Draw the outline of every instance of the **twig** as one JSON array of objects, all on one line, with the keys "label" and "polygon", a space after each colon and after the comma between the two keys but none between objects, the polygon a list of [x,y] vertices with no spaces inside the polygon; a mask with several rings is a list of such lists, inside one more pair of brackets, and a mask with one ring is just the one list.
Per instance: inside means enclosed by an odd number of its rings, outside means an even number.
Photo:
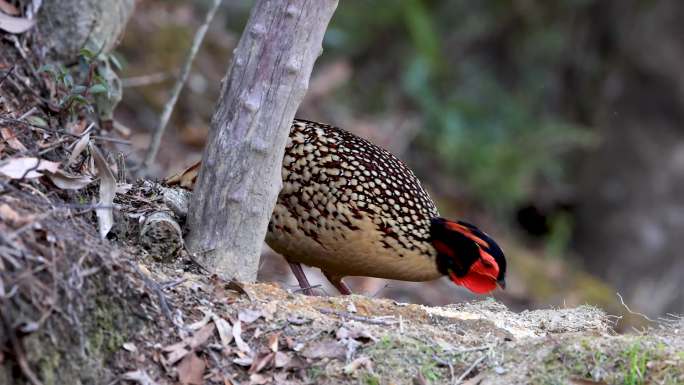
[{"label": "twig", "polygon": [[485,345],[468,348],[460,349],[451,351],[454,353],[459,354],[484,350],[488,350],[491,349],[497,345],[495,344],[488,344],[490,345]]},{"label": "twig", "polygon": [[196,259],[192,253],[188,253],[188,255],[187,256],[190,261],[197,266],[206,273],[211,274],[212,272],[206,267]]},{"label": "twig", "polygon": [[172,77],[169,73],[163,72],[159,72],[155,73],[121,79],[122,87],[125,88],[140,87],[163,82]]},{"label": "twig", "polygon": [[162,137],[179,95],[186,81],[193,62],[210,24],[222,0],[214,0],[210,9],[207,13],[204,22],[195,34],[190,51],[182,67],[178,78],[172,90],[170,98],[165,105],[160,118],[158,126],[156,128],[150,143],[149,149],[141,166],[144,169],[148,169],[155,159],[158,152]]},{"label": "twig", "polygon": [[[74,134],[64,131],[59,131],[51,128],[43,127],[24,121],[18,119],[5,116],[0,116],[0,120],[12,123],[21,124],[40,131],[47,132],[57,135],[62,135],[69,136],[73,138],[80,138],[82,134],[80,135]],[[92,134],[91,138],[96,140],[105,141],[127,145],[132,145],[131,141],[128,140],[109,137],[93,135]]]},{"label": "twig", "polygon": [[644,314],[642,313],[632,311],[629,307],[624,301],[623,298],[619,292],[616,293],[616,294],[620,300],[621,303],[630,314],[637,315],[642,317],[648,321],[651,322],[657,322]]},{"label": "twig", "polygon": [[461,383],[481,362],[485,360],[487,354],[483,354],[468,367],[465,372],[461,374],[454,384],[457,385]]},{"label": "twig", "polygon": [[321,284],[317,284],[315,285],[311,285],[307,287],[302,287],[292,290],[293,293],[301,292],[307,290],[318,288],[321,288],[322,286]]},{"label": "twig", "polygon": [[13,72],[16,66],[16,64],[10,68],[10,69],[0,80],[0,87],[4,82]]},{"label": "twig", "polygon": [[94,135],[90,137],[95,140],[116,143],[126,145],[130,145],[133,143],[129,140],[121,139],[109,137]]},{"label": "twig", "polygon": [[388,326],[393,325],[398,322],[393,320],[391,321],[386,318],[394,318],[393,316],[381,317],[373,317],[373,318],[356,315],[341,311],[331,309],[323,308],[316,309],[323,314],[333,314],[343,318],[347,318],[352,320],[378,325],[384,325]]},{"label": "twig", "polygon": [[133,267],[142,279],[145,285],[157,295],[160,306],[162,312],[169,322],[174,323],[170,308],[167,300],[162,288],[157,282],[150,278],[137,267],[133,265]]},{"label": "twig", "polygon": [[453,365],[449,362],[440,358],[439,356],[435,355],[433,355],[433,359],[440,365],[448,367],[450,372],[450,383],[454,383],[454,370]]},{"label": "twig", "polygon": [[164,282],[160,283],[160,287],[164,290],[176,287],[177,286],[182,284],[188,280],[186,279],[182,278],[184,279],[179,279],[174,281]]},{"label": "twig", "polygon": [[23,120],[27,117],[34,113],[36,111],[36,107],[35,106],[33,107],[23,114],[17,119],[22,120]]}]

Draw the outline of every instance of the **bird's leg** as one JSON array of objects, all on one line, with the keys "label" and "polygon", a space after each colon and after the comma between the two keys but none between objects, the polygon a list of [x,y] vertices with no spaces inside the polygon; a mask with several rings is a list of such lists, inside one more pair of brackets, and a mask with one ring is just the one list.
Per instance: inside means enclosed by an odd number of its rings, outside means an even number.
[{"label": "bird's leg", "polygon": [[341,277],[337,276],[335,276],[325,271],[323,271],[323,272],[325,276],[333,286],[335,286],[342,295],[350,295],[353,293],[352,292],[348,286],[342,281]]},{"label": "bird's leg", "polygon": [[314,295],[313,291],[300,263],[294,263],[287,261],[292,271],[296,278],[303,293],[310,296]]}]

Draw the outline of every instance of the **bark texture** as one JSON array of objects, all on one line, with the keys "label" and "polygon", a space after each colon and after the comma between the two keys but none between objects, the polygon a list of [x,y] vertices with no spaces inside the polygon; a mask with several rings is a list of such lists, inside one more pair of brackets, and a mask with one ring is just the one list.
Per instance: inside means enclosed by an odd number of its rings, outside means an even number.
[{"label": "bark texture", "polygon": [[135,0],[111,0],[107,1],[95,0],[45,0],[39,12],[38,27],[46,50],[53,59],[64,61],[72,60],[84,46],[95,51],[109,52],[115,47],[125,28],[127,22],[134,9]]},{"label": "bark texture", "polygon": [[322,48],[321,44],[327,26],[337,5],[337,0],[308,1],[304,0],[257,0],[254,6],[226,76],[217,108],[212,120],[209,139],[203,155],[202,166],[188,216],[189,235],[187,239],[188,248],[208,267],[220,275],[245,281],[255,281],[261,248],[271,214],[282,184],[280,168],[290,125],[307,89],[312,67]]}]

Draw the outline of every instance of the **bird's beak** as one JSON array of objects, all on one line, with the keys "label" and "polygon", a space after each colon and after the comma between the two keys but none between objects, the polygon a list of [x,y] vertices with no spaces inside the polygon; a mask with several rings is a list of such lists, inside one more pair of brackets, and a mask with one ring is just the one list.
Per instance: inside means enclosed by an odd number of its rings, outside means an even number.
[{"label": "bird's beak", "polygon": [[505,290],[506,286],[506,283],[504,278],[500,278],[502,279],[497,280],[497,283],[499,287],[503,290]]}]

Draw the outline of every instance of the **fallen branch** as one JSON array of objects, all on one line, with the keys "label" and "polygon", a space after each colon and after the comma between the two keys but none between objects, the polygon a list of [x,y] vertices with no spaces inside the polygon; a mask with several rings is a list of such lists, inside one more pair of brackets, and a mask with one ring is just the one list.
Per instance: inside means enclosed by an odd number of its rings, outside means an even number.
[{"label": "fallen branch", "polygon": [[630,314],[637,315],[642,317],[648,321],[651,322],[658,322],[641,313],[632,311],[629,307],[624,301],[623,298],[619,292],[616,293],[621,303]]},{"label": "fallen branch", "polygon": [[340,317],[349,319],[361,322],[378,325],[384,325],[389,326],[394,325],[399,322],[394,320],[388,320],[394,318],[394,316],[368,317],[351,314],[347,312],[324,308],[318,308],[317,310],[322,313],[330,315],[331,314],[336,315]]},{"label": "fallen branch", "polygon": [[459,377],[456,381],[455,384],[456,385],[460,384],[479,364],[485,360],[487,356],[484,354],[481,356],[470,365]]}]

